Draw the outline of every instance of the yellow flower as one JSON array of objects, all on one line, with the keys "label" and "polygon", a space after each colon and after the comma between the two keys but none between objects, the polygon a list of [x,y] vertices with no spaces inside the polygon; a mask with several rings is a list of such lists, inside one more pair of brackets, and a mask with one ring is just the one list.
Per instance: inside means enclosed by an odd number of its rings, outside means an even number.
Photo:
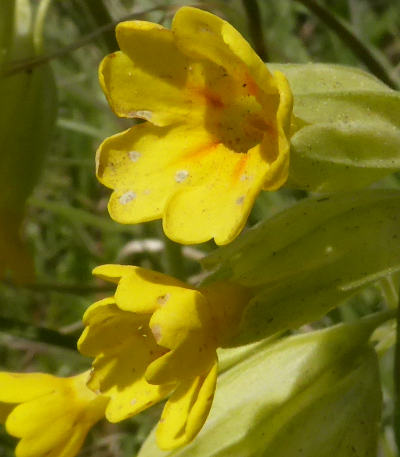
[{"label": "yellow flower", "polygon": [[157,431],[157,441],[161,449],[171,449],[185,444],[193,439],[202,427],[210,409],[215,389],[217,374],[217,361],[216,348],[225,343],[232,334],[232,330],[249,298],[248,292],[241,288],[230,284],[216,284],[206,289],[197,290],[171,277],[138,267],[115,265],[105,265],[95,269],[93,274],[118,284],[114,297],[106,298],[90,306],[82,319],[86,327],[78,343],[78,348],[83,354],[95,357],[92,373],[88,386],[95,392],[99,392],[110,399],[106,409],[106,418],[111,422],[117,422],[136,414],[171,395],[164,409]]},{"label": "yellow flower", "polygon": [[104,416],[104,411],[107,399],[97,395],[86,387],[89,371],[70,378],[60,378],[50,375],[39,373],[14,373],[0,372],[0,422],[5,423],[6,429],[9,434],[20,439],[15,451],[16,457],[73,457],[78,453],[90,428]]},{"label": "yellow flower", "polygon": [[169,238],[184,244],[199,243],[214,238],[217,244],[227,244],[237,236],[243,227],[257,195],[262,189],[273,190],[283,185],[287,178],[289,154],[288,132],[292,108],[292,95],[285,77],[279,72],[272,74],[239,33],[231,25],[214,15],[194,8],[184,7],[175,14],[171,31],[155,23],[139,21],[122,22],[117,26],[116,35],[121,50],[106,57],[101,64],[99,71],[100,82],[112,108],[119,117],[140,118],[148,121],[104,140],[97,153],[97,176],[103,184],[114,190],[109,203],[109,211],[112,218],[121,223],[131,224],[163,218],[164,231]]}]

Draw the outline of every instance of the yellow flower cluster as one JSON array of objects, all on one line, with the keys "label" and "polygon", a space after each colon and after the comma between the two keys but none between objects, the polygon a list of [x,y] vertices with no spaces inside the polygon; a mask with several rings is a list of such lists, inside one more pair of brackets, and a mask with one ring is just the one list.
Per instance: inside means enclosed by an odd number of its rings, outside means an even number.
[{"label": "yellow flower cluster", "polygon": [[117,265],[105,265],[95,269],[94,274],[104,279],[118,284],[115,295],[93,304],[86,312],[83,319],[86,328],[78,343],[79,351],[95,358],[88,387],[110,399],[106,409],[106,418],[111,422],[118,422],[138,413],[169,396],[157,432],[158,445],[164,449],[175,448],[190,441],[198,433],[208,414],[214,393],[217,375],[217,347],[224,345],[234,329],[233,323],[249,300],[249,293],[237,285],[225,283],[217,283],[207,288],[197,290],[169,276],[138,267]]},{"label": "yellow flower cluster", "polygon": [[[217,244],[228,244],[240,233],[259,191],[279,188],[287,179],[289,147],[288,135],[292,106],[291,92],[285,77],[277,71],[273,76],[240,34],[230,25],[212,14],[186,6],[175,14],[171,30],[149,22],[135,21],[120,23],[117,28],[117,37],[121,50],[106,57],[100,65],[100,82],[113,110],[120,116],[145,120],[128,130],[105,140],[97,152],[97,176],[102,183],[114,190],[109,203],[109,214],[120,223],[136,223],[162,218],[165,235],[182,244],[199,243],[214,238]],[[113,423],[132,416],[168,397],[157,431],[158,446],[163,449],[172,449],[192,441],[204,423],[212,403],[218,372],[217,348],[225,345],[238,329],[242,313],[250,298],[249,292],[234,284],[220,282],[198,289],[163,274],[132,266],[106,265],[95,269],[94,274],[117,285],[115,295],[90,305],[83,318],[85,329],[77,344],[81,353],[93,357],[92,371],[70,378],[63,379],[48,375],[0,373],[0,416],[10,434],[20,439],[16,452],[17,457],[73,457],[79,450],[90,427],[104,416]]]},{"label": "yellow flower cluster", "polygon": [[144,122],[105,140],[97,152],[97,176],[102,183],[114,190],[109,203],[109,213],[119,223],[132,224],[162,218],[165,233],[170,239],[183,244],[201,243],[214,237],[216,244],[228,244],[240,233],[258,194],[262,189],[273,190],[284,184],[288,173],[289,145],[288,137],[292,107],[292,95],[285,77],[280,71],[272,75],[244,38],[229,24],[212,14],[185,6],[176,13],[170,30],[156,24],[140,21],[123,22],[117,26],[116,33],[121,50],[106,57],[100,65],[100,82],[112,108],[119,117],[142,118]]}]

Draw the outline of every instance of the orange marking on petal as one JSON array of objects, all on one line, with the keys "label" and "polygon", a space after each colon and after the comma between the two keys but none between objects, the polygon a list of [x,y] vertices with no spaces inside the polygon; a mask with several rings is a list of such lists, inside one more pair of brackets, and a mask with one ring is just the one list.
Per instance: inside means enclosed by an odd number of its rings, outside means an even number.
[{"label": "orange marking on petal", "polygon": [[184,159],[195,160],[201,159],[202,158],[212,152],[220,143],[219,141],[214,141],[200,147],[193,151],[192,151],[186,155],[185,155]]},{"label": "orange marking on petal", "polygon": [[247,154],[240,154],[241,156],[239,160],[236,164],[232,174],[232,180],[236,182],[237,181],[238,181],[243,174],[247,164],[248,156]]},{"label": "orange marking on petal", "polygon": [[201,100],[207,104],[212,106],[214,108],[223,108],[224,104],[219,95],[212,91],[206,87],[188,87],[189,92],[196,98],[201,98]]},{"label": "orange marking on petal", "polygon": [[246,87],[249,94],[250,95],[257,96],[257,95],[259,91],[259,87],[251,76],[251,75],[247,73],[245,76],[244,86],[242,87]]}]

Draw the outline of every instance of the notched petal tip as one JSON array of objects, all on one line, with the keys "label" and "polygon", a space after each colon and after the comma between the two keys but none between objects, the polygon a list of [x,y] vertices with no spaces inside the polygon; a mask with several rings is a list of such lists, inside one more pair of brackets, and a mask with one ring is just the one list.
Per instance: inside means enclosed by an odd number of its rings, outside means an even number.
[{"label": "notched petal tip", "polygon": [[171,450],[185,445],[194,439],[201,429],[205,422],[210,411],[216,386],[218,367],[218,362],[216,359],[209,372],[204,376],[185,381],[181,383],[166,404],[156,431],[156,438],[158,446],[163,450]]},{"label": "notched petal tip", "polygon": [[119,281],[123,276],[135,271],[137,267],[128,265],[107,264],[96,267],[92,270],[92,274],[99,278],[100,278],[106,281],[111,282],[118,284]]}]

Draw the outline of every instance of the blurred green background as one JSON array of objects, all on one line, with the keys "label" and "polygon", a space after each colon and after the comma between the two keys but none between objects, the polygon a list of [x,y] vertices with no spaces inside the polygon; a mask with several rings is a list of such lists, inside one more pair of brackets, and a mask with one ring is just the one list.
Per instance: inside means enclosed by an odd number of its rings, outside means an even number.
[{"label": "blurred green background", "polygon": [[[199,6],[225,18],[245,35],[265,60],[275,62],[329,62],[357,66],[365,69],[365,64],[338,32],[323,22],[317,10],[310,11],[315,2],[288,0],[175,2],[162,0],[52,0],[44,24],[45,43],[43,57],[50,63],[55,75],[58,95],[58,115],[49,150],[39,182],[28,201],[24,235],[34,259],[36,274],[35,283],[24,287],[6,281],[0,282],[0,366],[3,371],[45,371],[65,376],[87,368],[90,362],[72,349],[81,329],[80,317],[89,304],[105,296],[110,287],[92,278],[91,271],[96,265],[107,263],[129,263],[165,272],[195,282],[201,273],[197,259],[214,247],[211,242],[200,246],[182,248],[164,238],[159,221],[135,226],[122,226],[109,219],[106,208],[109,192],[96,181],[94,170],[95,150],[104,138],[130,126],[132,122],[116,118],[108,106],[97,81],[97,67],[103,56],[117,49],[114,33],[115,23],[129,18],[153,21],[168,26],[177,8],[183,5]],[[354,33],[372,49],[394,78],[400,78],[400,2],[396,0],[324,0],[322,12],[345,21]],[[114,457],[133,456],[158,416],[159,407],[119,425],[101,423],[92,432],[82,451],[81,456]],[[249,220],[250,226],[306,196],[304,192],[282,189],[275,193],[264,193],[259,197]],[[342,320],[348,320],[379,308],[380,293],[372,288],[328,316],[319,325],[326,325]],[[382,361],[385,407],[379,456],[396,456],[390,423],[391,363],[392,354],[389,350]],[[0,430],[0,456],[12,456],[15,440]],[[387,185],[399,187],[396,177],[387,180]],[[37,8],[39,0],[31,0],[32,7]],[[24,69],[33,67],[30,62],[22,64]]]}]

